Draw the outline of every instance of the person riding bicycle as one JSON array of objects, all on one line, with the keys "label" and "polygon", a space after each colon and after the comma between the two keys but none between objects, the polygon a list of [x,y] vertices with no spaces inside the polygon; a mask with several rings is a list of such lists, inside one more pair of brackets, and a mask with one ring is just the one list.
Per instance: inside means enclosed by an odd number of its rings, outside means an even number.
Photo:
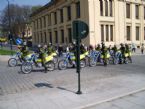
[{"label": "person riding bicycle", "polygon": [[56,51],[54,50],[51,43],[50,42],[47,46],[47,54],[50,55],[54,52]]},{"label": "person riding bicycle", "polygon": [[109,44],[108,51],[111,52],[112,46],[111,48],[111,44],[110,46]]},{"label": "person riding bicycle", "polygon": [[101,51],[101,47],[99,43],[95,49],[97,51]]},{"label": "person riding bicycle", "polygon": [[118,50],[116,45],[115,44],[112,48],[114,56],[115,56]]},{"label": "person riding bicycle", "polygon": [[131,52],[128,44],[125,44],[125,53],[128,54],[128,57],[131,63],[132,63],[131,54]]},{"label": "person riding bicycle", "polygon": [[[120,47],[120,50],[122,54],[122,57],[120,57],[120,59],[123,58],[125,64],[126,57],[125,57],[125,51],[126,51],[126,49],[125,46],[122,43],[120,44],[121,47]],[[120,61],[121,62],[121,61]],[[122,64],[122,63],[121,64]]]},{"label": "person riding bicycle", "polygon": [[20,49],[20,51],[22,54],[22,59],[23,61],[25,56],[26,57],[29,53],[28,46],[27,48],[27,44],[28,43],[24,42]]},{"label": "person riding bicycle", "polygon": [[104,43],[105,42],[100,43],[102,44],[102,48],[101,49],[104,62],[105,67],[107,64],[107,60],[108,50]]},{"label": "person riding bicycle", "polygon": [[44,48],[40,45],[38,45],[38,51],[37,52],[39,56],[37,57],[40,59],[41,59],[42,66],[45,68],[45,72],[47,72],[47,67],[45,65],[45,57],[46,57]]},{"label": "person riding bicycle", "polygon": [[125,53],[129,53],[130,52],[129,45],[127,44],[125,44]]},{"label": "person riding bicycle", "polygon": [[81,44],[80,47],[80,54],[82,54],[86,53],[86,50],[84,44]]}]

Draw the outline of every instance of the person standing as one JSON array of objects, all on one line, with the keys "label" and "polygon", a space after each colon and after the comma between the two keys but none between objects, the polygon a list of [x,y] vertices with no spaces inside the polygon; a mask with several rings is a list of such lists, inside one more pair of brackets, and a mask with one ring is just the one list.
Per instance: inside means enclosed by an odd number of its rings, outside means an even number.
[{"label": "person standing", "polygon": [[144,54],[144,44],[142,44],[141,47],[141,53]]},{"label": "person standing", "polygon": [[131,49],[132,47],[132,52],[136,53],[134,52],[136,52],[136,48],[137,48],[135,44],[133,43],[132,42]]}]

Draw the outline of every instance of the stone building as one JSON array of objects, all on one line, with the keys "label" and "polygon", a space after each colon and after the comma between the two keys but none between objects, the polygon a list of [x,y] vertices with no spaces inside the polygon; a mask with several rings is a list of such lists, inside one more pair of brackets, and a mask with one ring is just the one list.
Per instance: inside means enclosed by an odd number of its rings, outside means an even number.
[{"label": "stone building", "polygon": [[90,30],[89,29],[90,32],[87,38],[83,40],[83,43],[88,44],[95,45],[102,42],[103,41],[107,44],[105,45],[110,45],[124,43],[134,43],[138,45],[142,43],[144,43],[145,37],[145,0],[51,0],[51,2],[50,2],[35,12],[31,15],[32,26],[33,38],[33,44],[44,43],[48,43],[50,42],[54,44],[68,44],[72,42],[73,41],[72,30],[72,21],[75,20],[81,20],[86,22],[89,26]]}]

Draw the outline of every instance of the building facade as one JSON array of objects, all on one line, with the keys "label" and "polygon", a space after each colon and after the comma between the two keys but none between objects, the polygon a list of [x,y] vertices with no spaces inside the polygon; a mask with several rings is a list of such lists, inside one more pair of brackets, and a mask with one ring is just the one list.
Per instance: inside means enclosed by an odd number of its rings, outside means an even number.
[{"label": "building facade", "polygon": [[102,42],[103,41],[108,45],[112,45],[116,44],[118,45],[121,43],[134,43],[138,45],[139,45],[145,41],[145,0],[52,0],[51,2],[47,4],[43,7],[38,10],[31,15],[32,27],[33,36],[32,34],[33,42],[33,44],[43,43],[64,44],[68,44],[72,42],[73,42],[72,25],[72,21],[75,20],[81,20],[85,22],[89,25],[89,34],[87,38],[82,40],[83,43],[87,45],[95,45]]}]

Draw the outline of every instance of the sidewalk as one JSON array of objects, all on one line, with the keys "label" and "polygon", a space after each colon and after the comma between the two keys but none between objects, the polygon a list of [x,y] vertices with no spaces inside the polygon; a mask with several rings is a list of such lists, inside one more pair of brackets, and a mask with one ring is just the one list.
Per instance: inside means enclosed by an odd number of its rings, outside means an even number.
[{"label": "sidewalk", "polygon": [[116,99],[112,101],[107,102],[99,104],[89,107],[83,108],[86,109],[145,109],[145,91],[141,91],[141,92],[136,93],[123,97]]},{"label": "sidewalk", "polygon": [[7,55],[0,55],[0,61],[8,61],[11,56]]},{"label": "sidewalk", "polygon": [[[130,77],[123,76],[100,80],[98,82],[97,80],[90,83],[86,83],[88,82],[82,84],[82,88],[83,94],[81,95],[76,95],[75,93],[77,86],[77,85],[69,87],[65,86],[66,87],[60,87],[53,85],[39,86],[43,88],[35,90],[30,91],[21,93],[0,96],[0,109],[82,109],[86,107],[88,107],[108,101],[129,95],[137,92],[144,91],[145,89],[145,80],[144,75],[140,76],[134,75],[130,75]],[[93,89],[95,85],[99,85],[97,89]]]}]

